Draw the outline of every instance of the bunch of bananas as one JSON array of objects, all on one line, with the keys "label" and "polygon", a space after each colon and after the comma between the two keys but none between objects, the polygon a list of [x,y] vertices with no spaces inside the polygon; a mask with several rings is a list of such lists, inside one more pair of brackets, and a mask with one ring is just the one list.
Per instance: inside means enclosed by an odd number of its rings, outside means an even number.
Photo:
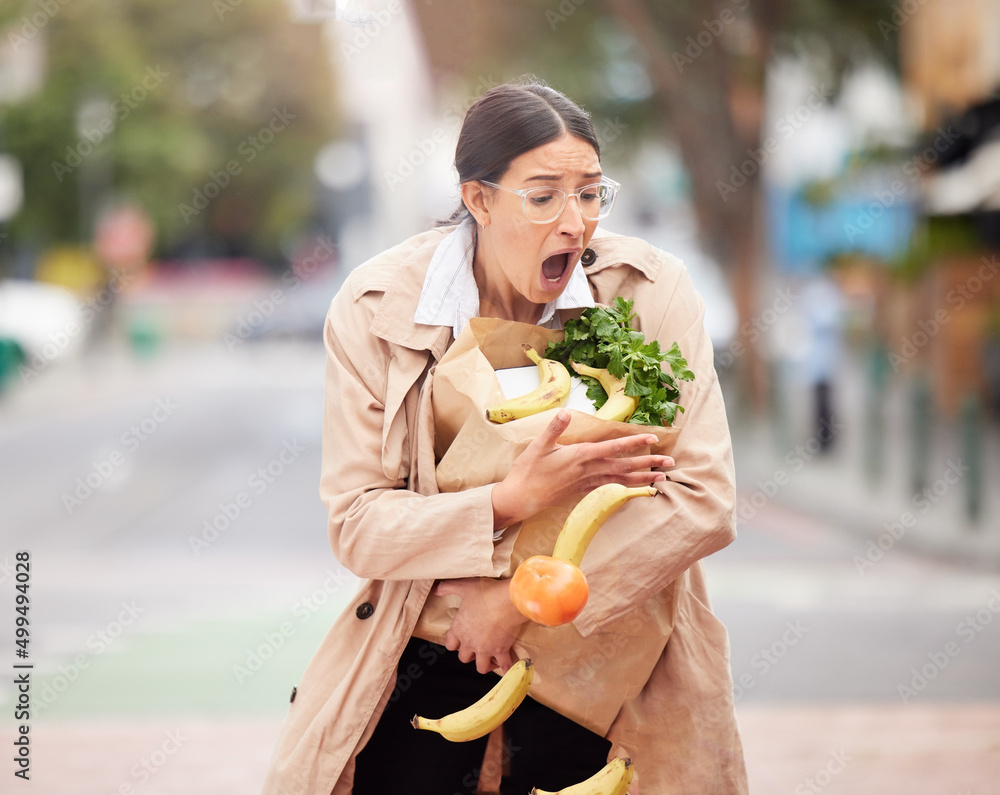
[{"label": "bunch of bananas", "polygon": [[[429,719],[415,714],[411,722],[414,728],[439,732],[445,739],[456,742],[469,741],[485,736],[500,726],[514,711],[527,695],[534,675],[534,668],[530,659],[522,659],[512,666],[488,693],[469,707],[437,719]],[[625,795],[635,771],[629,758],[616,758],[595,775],[582,782],[554,793],[534,788],[531,795]]]},{"label": "bunch of bananas", "polygon": [[639,405],[639,398],[625,394],[626,378],[618,378],[614,376],[606,369],[595,368],[576,362],[571,362],[571,365],[577,373],[597,379],[608,395],[608,399],[595,413],[596,417],[613,421],[627,422]]},{"label": "bunch of bananas", "polygon": [[[509,399],[486,410],[487,419],[495,423],[503,423],[533,415],[552,408],[566,406],[572,386],[572,380],[568,370],[559,361],[541,357],[528,343],[521,346],[527,357],[537,365],[539,377],[539,387],[525,394]],[[639,398],[625,394],[626,379],[613,377],[607,369],[599,369],[575,362],[570,364],[577,373],[597,379],[608,394],[608,400],[594,413],[597,418],[626,423],[639,405]]]},{"label": "bunch of bananas", "polygon": [[527,343],[521,346],[527,357],[537,365],[540,383],[538,387],[527,394],[512,398],[486,410],[486,419],[496,423],[502,423],[539,413],[548,409],[566,406],[572,386],[572,380],[568,371],[561,363],[554,360],[543,358]]}]

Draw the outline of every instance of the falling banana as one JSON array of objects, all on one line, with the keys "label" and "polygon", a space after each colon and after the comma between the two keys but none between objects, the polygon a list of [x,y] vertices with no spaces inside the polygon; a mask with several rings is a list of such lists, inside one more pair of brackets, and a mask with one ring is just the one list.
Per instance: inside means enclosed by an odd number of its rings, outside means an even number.
[{"label": "falling banana", "polygon": [[630,758],[619,758],[615,759],[590,778],[557,792],[551,792],[533,788],[530,795],[626,795],[634,774],[634,766]]},{"label": "falling banana", "polygon": [[654,486],[629,487],[616,483],[610,483],[598,487],[589,492],[576,504],[567,517],[555,541],[552,556],[580,566],[587,548],[598,530],[611,514],[627,501],[641,496],[655,496],[658,492]]},{"label": "falling banana", "polygon": [[639,398],[631,396],[625,394],[626,379],[613,376],[607,369],[599,369],[575,362],[570,363],[577,373],[597,379],[601,384],[608,396],[607,401],[594,413],[597,418],[621,422],[626,422],[635,411],[639,404]]},{"label": "falling banana", "polygon": [[429,719],[415,714],[411,721],[414,728],[438,732],[449,741],[458,742],[470,741],[485,736],[499,726],[515,711],[527,694],[534,676],[534,668],[530,658],[524,658],[515,663],[489,692],[469,707],[437,719]]},{"label": "falling banana", "polygon": [[496,423],[502,423],[539,413],[548,409],[566,406],[572,386],[572,380],[569,372],[563,364],[555,360],[543,358],[528,344],[522,344],[525,354],[537,365],[540,383],[536,389],[524,395],[512,398],[486,410],[487,419]]}]

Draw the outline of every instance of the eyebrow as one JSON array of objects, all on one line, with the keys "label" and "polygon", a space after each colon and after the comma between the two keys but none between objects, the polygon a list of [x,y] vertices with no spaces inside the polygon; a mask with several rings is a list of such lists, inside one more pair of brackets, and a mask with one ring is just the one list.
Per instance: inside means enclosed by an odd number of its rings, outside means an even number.
[{"label": "eyebrow", "polygon": [[[526,182],[535,181],[558,181],[562,177],[559,175],[549,175],[538,175],[530,177],[525,180]],[[583,178],[588,179],[596,179],[602,177],[603,173],[599,171],[597,172],[592,172],[582,175]]]}]

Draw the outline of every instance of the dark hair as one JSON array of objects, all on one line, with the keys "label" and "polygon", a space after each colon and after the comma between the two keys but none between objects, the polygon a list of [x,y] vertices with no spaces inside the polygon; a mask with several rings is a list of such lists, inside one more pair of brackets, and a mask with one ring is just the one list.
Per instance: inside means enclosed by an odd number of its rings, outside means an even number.
[{"label": "dark hair", "polygon": [[[478,180],[498,182],[517,156],[569,133],[591,144],[600,159],[600,146],[589,114],[562,93],[535,79],[520,83],[507,83],[496,86],[483,93],[468,109],[458,138],[454,163],[461,183]],[[445,223],[457,223],[469,217],[468,209],[462,203]]]}]

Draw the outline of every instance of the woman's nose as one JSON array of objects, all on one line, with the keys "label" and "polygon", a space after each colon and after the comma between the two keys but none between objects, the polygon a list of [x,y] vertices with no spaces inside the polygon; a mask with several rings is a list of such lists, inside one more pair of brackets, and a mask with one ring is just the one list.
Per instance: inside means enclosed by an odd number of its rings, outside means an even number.
[{"label": "woman's nose", "polygon": [[567,197],[567,201],[558,220],[560,231],[575,236],[581,236],[585,230],[585,220],[582,215],[579,195],[572,194]]}]

